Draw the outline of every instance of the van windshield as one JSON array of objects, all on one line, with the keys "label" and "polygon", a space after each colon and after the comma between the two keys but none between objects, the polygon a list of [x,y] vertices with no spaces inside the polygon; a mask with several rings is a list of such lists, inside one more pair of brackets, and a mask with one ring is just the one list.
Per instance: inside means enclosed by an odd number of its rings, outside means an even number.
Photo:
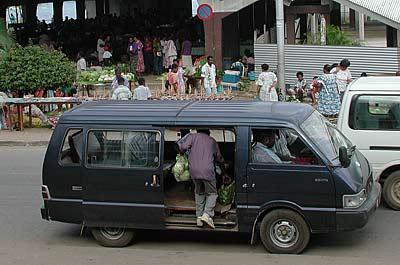
[{"label": "van windshield", "polygon": [[324,153],[331,163],[332,165],[337,166],[341,165],[338,157],[339,155],[339,148],[342,146],[350,147],[351,143],[332,125],[319,113],[315,110],[312,115],[311,115],[305,120],[301,126],[302,130],[309,136],[313,143],[317,145],[320,150]]}]

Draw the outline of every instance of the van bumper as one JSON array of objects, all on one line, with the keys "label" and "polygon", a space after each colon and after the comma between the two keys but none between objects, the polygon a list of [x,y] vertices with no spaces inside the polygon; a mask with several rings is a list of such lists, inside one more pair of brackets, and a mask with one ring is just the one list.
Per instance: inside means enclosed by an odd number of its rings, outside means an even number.
[{"label": "van bumper", "polygon": [[364,227],[367,223],[369,219],[374,213],[380,204],[381,196],[381,187],[379,183],[375,182],[375,183],[371,191],[366,202],[359,208],[355,209],[345,209],[347,210],[342,209],[336,211],[336,231],[346,231],[355,230]]},{"label": "van bumper", "polygon": [[49,215],[48,209],[47,209],[43,207],[39,210],[41,211],[41,215],[42,219],[46,220],[50,220]]}]

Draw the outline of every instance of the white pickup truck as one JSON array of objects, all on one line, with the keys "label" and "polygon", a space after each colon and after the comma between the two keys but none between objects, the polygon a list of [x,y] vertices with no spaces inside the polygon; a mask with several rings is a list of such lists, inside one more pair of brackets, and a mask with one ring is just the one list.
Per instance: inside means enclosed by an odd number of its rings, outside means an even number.
[{"label": "white pickup truck", "polygon": [[345,136],[351,140],[369,161],[373,169],[374,178],[379,180],[383,186],[383,197],[389,207],[396,210],[400,210],[400,77],[365,77],[352,82],[349,86],[344,96],[342,106],[338,120],[338,128]]}]

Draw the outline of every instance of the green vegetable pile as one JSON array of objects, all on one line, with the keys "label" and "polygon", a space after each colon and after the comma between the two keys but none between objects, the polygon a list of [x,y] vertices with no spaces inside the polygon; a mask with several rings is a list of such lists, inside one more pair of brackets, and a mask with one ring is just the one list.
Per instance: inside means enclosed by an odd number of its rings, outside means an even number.
[{"label": "green vegetable pile", "polygon": [[235,181],[233,181],[229,184],[223,184],[218,191],[218,202],[222,205],[228,205],[232,203],[233,203],[235,192]]},{"label": "green vegetable pile", "polygon": [[[93,84],[102,83],[112,82],[115,76],[115,70],[111,68],[107,68],[99,71],[93,70],[84,71],[80,73],[77,82],[78,84],[87,85]],[[136,80],[134,74],[130,73],[122,73],[122,76],[132,82]]]},{"label": "green vegetable pile", "polygon": [[176,157],[176,162],[172,169],[172,173],[173,173],[177,182],[182,182],[189,181],[190,179],[189,167],[189,163],[187,158],[186,155],[181,155],[179,153]]}]

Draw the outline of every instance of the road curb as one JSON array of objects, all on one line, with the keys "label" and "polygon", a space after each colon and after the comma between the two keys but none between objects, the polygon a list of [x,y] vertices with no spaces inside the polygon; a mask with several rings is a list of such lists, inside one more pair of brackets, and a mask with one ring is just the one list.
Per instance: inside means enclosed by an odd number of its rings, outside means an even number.
[{"label": "road curb", "polygon": [[0,146],[47,146],[49,142],[50,141],[0,141]]}]

